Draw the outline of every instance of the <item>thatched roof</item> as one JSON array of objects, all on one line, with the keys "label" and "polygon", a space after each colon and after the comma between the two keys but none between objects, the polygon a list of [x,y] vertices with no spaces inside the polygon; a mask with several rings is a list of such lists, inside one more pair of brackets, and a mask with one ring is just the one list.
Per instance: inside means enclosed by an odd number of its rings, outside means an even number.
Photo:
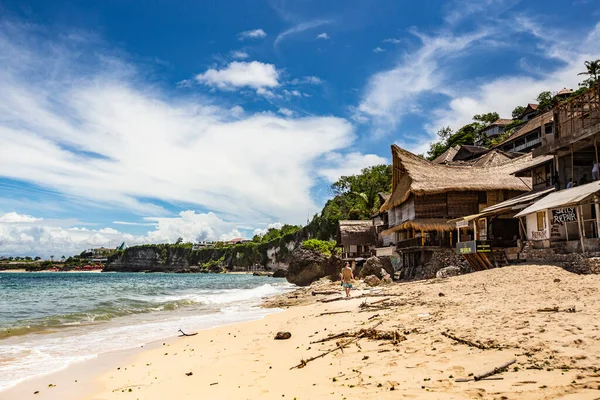
[{"label": "thatched roof", "polygon": [[380,233],[383,235],[387,235],[398,231],[410,229],[414,229],[416,231],[452,231],[457,227],[453,224],[451,224],[445,219],[417,219],[415,220],[406,221],[400,224],[388,229]]},{"label": "thatched roof", "polygon": [[515,132],[505,140],[499,144],[495,146],[495,148],[504,146],[506,144],[526,135],[539,128],[549,123],[553,122],[553,114],[552,110],[535,117],[528,121],[523,125]]},{"label": "thatched roof", "polygon": [[496,126],[500,126],[502,127],[507,125],[511,123],[512,121],[513,120],[509,119],[500,118],[498,119],[487,126],[482,130],[486,130],[488,128]]},{"label": "thatched roof", "polygon": [[392,195],[381,208],[381,212],[405,202],[411,194],[421,195],[443,193],[451,191],[476,191],[507,190],[530,191],[530,180],[514,177],[511,173],[522,168],[530,162],[532,158],[530,154],[511,160],[499,166],[489,167],[456,166],[435,164],[417,156],[395,145],[392,145],[393,165],[393,174]]},{"label": "thatched roof", "polygon": [[432,161],[435,163],[441,164],[448,163],[459,161],[463,161],[470,160],[483,154],[489,152],[489,149],[482,147],[470,145],[456,145],[449,148],[443,153]]},{"label": "thatched roof", "polygon": [[486,154],[474,160],[471,165],[475,167],[490,167],[499,166],[504,164],[515,158],[514,156],[505,152],[501,151],[497,149],[493,149]]},{"label": "thatched roof", "polygon": [[341,220],[339,223],[339,240],[341,245],[371,245],[376,243],[375,229],[371,220]]}]

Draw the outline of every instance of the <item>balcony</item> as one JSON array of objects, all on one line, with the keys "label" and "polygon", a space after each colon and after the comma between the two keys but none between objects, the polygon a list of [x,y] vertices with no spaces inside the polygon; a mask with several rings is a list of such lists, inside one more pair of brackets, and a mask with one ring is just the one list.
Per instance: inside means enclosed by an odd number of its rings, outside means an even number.
[{"label": "balcony", "polygon": [[539,137],[534,139],[526,141],[525,143],[515,147],[513,151],[516,152],[520,152],[526,149],[536,146],[542,142],[542,141],[541,137]]},{"label": "balcony", "polygon": [[402,240],[397,242],[396,246],[398,250],[416,247],[449,247],[451,246],[449,237],[438,237],[436,238],[426,237],[424,241],[421,237],[414,238]]}]

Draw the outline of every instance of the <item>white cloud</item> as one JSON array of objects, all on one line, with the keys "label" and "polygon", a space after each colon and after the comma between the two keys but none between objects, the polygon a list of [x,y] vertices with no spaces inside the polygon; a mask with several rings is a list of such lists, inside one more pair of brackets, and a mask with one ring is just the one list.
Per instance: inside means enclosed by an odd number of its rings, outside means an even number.
[{"label": "white cloud", "polygon": [[272,223],[267,225],[264,229],[255,229],[253,232],[253,236],[257,235],[261,236],[267,233],[269,229],[281,229],[284,224],[283,224],[280,222],[275,222],[277,223]]},{"label": "white cloud", "polygon": [[235,61],[230,63],[224,68],[219,70],[215,69],[210,69],[203,73],[196,75],[195,79],[200,83],[226,90],[243,87],[250,87],[255,89],[269,87],[275,87],[279,85],[278,79],[279,73],[273,64],[267,64],[256,61],[248,62],[239,62]]},{"label": "white cloud", "polygon": [[462,51],[470,46],[475,42],[490,34],[486,31],[481,31],[459,36],[448,34],[430,37],[416,33],[422,41],[422,46],[414,52],[406,54],[393,68],[373,75],[369,80],[355,117],[359,120],[372,119],[377,124],[382,125],[388,129],[395,127],[403,115],[414,110],[414,104],[420,94],[439,89],[445,78],[445,62],[460,56]]},{"label": "white cloud", "polygon": [[335,153],[330,153],[325,157],[324,164],[325,165],[319,172],[320,175],[330,182],[335,182],[342,176],[346,176],[360,173],[361,169],[371,166],[390,163],[387,159],[374,154],[363,154],[356,152],[345,154]]},{"label": "white cloud", "polygon": [[318,39],[330,40],[328,39],[330,39],[329,35],[326,33],[324,32],[319,34],[315,37]]},{"label": "white cloud", "polygon": [[[129,245],[135,245],[149,243],[175,243],[180,236],[185,242],[228,240],[243,236],[235,223],[226,221],[220,218],[213,213],[197,213],[193,211],[183,211],[177,217],[165,218],[146,218],[147,223],[133,223],[135,225],[156,227],[144,235],[131,235],[109,227],[98,229],[88,229],[84,227],[72,226],[60,226],[49,224],[41,219],[12,212],[0,216],[0,254],[4,256],[40,256],[47,259],[51,254],[57,257],[78,254],[87,249],[101,246],[115,248],[125,241]],[[125,225],[131,225],[132,223],[113,222]]]},{"label": "white cloud", "polygon": [[279,34],[274,42],[274,46],[277,46],[278,44],[289,36],[304,32],[327,24],[329,24],[333,21],[327,20],[315,20],[311,21],[305,22],[296,25]]},{"label": "white cloud", "polygon": [[237,105],[230,109],[231,113],[236,117],[240,117],[244,114],[245,110],[241,106]]},{"label": "white cloud", "polygon": [[[351,145],[355,137],[353,126],[345,119],[333,117],[282,118],[272,114],[256,113],[233,114],[236,110],[218,107],[215,100],[195,97],[168,97],[154,85],[141,83],[135,67],[104,53],[99,59],[97,50],[87,51],[76,44],[48,42],[46,36],[10,31],[0,23],[0,46],[5,57],[0,65],[0,85],[2,92],[0,113],[0,176],[37,185],[93,207],[111,207],[145,216],[165,216],[167,211],[155,203],[183,204],[214,211],[228,220],[243,220],[249,223],[266,220],[283,220],[298,224],[319,208],[310,194],[317,181],[315,176],[323,157],[332,152],[339,152]],[[246,78],[226,79],[217,73],[214,81],[240,85],[276,85],[274,77],[257,82]],[[52,70],[52,77],[41,72]]]},{"label": "white cloud", "polygon": [[380,47],[377,47],[373,49],[374,54],[375,53],[379,53],[387,51],[386,50]]},{"label": "white cloud", "polygon": [[251,39],[260,39],[266,37],[267,35],[265,31],[261,29],[253,29],[255,30],[250,30],[242,32],[238,34],[238,39],[242,41],[244,40]]},{"label": "white cloud", "polygon": [[28,215],[18,214],[15,212],[10,212],[0,216],[0,223],[29,223],[38,221],[42,220],[39,218],[35,218],[31,216]]},{"label": "white cloud", "polygon": [[319,85],[323,83],[323,80],[317,76],[306,76],[300,79],[293,79],[290,83],[293,85],[307,84],[312,85]]},{"label": "white cloud", "polygon": [[287,117],[291,117],[294,115],[294,111],[291,110],[287,108],[279,108],[278,112],[283,115]]},{"label": "white cloud", "polygon": [[387,38],[382,41],[383,43],[387,43],[398,44],[402,43],[402,40],[394,38]]},{"label": "white cloud", "polygon": [[249,57],[249,55],[247,52],[241,51],[233,51],[231,54],[232,57],[238,59],[245,59]]}]

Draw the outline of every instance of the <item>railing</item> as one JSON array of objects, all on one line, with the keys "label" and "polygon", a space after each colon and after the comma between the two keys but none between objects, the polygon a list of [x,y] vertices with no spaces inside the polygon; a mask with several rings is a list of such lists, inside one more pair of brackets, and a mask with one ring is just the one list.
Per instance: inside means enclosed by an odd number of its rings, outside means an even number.
[{"label": "railing", "polygon": [[449,237],[439,238],[434,238],[426,237],[424,241],[422,237],[417,237],[403,240],[397,242],[396,247],[399,249],[413,247],[429,246],[446,247],[450,247],[450,242]]},{"label": "railing", "polygon": [[538,138],[528,141],[521,145],[515,147],[514,150],[516,152],[529,148],[541,143],[542,141],[542,139],[541,138]]},{"label": "railing", "polygon": [[557,106],[554,110],[554,120],[557,121],[558,128],[557,137],[564,137],[573,135],[579,131],[594,125],[600,122],[600,86],[597,84],[580,95],[572,98],[564,103]]},{"label": "railing", "polygon": [[372,255],[370,251],[366,252],[348,252],[342,253],[342,255],[343,259],[362,258],[370,258],[371,256]]}]

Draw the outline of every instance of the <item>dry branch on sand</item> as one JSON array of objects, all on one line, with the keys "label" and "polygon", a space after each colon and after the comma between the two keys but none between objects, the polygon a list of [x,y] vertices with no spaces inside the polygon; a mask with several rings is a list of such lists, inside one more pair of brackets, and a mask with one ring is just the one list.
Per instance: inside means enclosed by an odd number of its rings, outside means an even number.
[{"label": "dry branch on sand", "polygon": [[498,345],[485,345],[479,342],[476,342],[461,338],[458,337],[450,333],[446,332],[441,332],[442,335],[455,341],[459,343],[464,344],[471,347],[475,347],[480,349],[483,350],[494,349],[498,349],[502,347]]},{"label": "dry branch on sand", "polygon": [[373,297],[392,297],[390,296],[397,297],[402,296],[402,294],[386,293],[378,293],[370,294],[372,293],[368,293],[366,294],[362,294],[358,296],[352,297],[338,297],[330,299],[322,299],[318,301],[320,302],[327,303],[336,301],[345,300],[350,300],[362,298]]}]

